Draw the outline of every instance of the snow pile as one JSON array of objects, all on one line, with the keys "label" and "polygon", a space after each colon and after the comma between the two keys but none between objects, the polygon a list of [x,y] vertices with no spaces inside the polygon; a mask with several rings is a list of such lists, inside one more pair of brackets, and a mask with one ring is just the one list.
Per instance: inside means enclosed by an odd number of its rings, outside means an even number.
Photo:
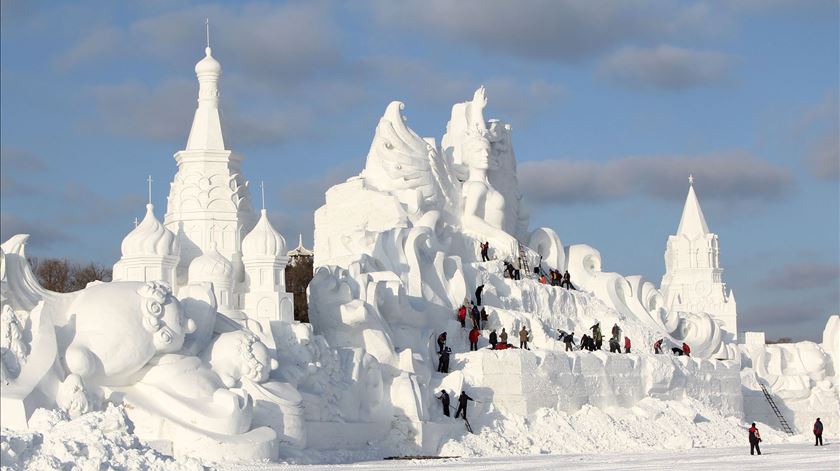
[{"label": "snow pile", "polygon": [[[613,408],[601,409],[587,405],[572,414],[544,407],[529,417],[515,415],[507,416],[493,410],[484,417],[476,416],[471,420],[475,433],[452,438],[442,446],[441,456],[487,456],[547,454],[592,452],[596,453],[640,451],[662,449],[716,448],[743,445],[747,437],[747,425],[734,417],[724,417],[714,410],[694,400],[664,401],[648,398],[629,408]],[[779,443],[802,439],[789,437],[763,424],[757,424],[765,442]]]},{"label": "snow pile", "polygon": [[18,432],[3,428],[0,437],[0,456],[3,470],[49,469],[120,469],[177,470],[191,471],[205,469],[198,461],[191,459],[175,461],[154,451],[136,437],[122,407],[109,406],[106,410],[84,414],[72,420],[61,411],[42,409],[36,410],[30,420],[30,432]]}]

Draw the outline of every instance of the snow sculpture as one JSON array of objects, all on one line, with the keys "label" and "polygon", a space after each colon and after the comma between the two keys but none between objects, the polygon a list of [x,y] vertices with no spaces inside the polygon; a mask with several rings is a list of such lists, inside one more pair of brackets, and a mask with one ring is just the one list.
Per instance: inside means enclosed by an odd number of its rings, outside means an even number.
[{"label": "snow sculpture", "polygon": [[121,247],[122,257],[113,267],[113,281],[162,281],[172,286],[176,281],[176,268],[178,261],[179,247],[178,240],[175,235],[161,224],[154,215],[154,207],[150,202],[146,207],[146,214],[143,220],[123,240]]},{"label": "snow sculpture", "polygon": [[705,312],[721,323],[726,342],[735,342],[737,338],[736,304],[734,294],[731,289],[727,294],[722,278],[723,270],[720,265],[718,236],[710,232],[707,225],[693,186],[693,177],[690,176],[688,193],[676,235],[669,236],[665,256],[666,271],[661,283],[661,288],[669,310],[695,312]]}]

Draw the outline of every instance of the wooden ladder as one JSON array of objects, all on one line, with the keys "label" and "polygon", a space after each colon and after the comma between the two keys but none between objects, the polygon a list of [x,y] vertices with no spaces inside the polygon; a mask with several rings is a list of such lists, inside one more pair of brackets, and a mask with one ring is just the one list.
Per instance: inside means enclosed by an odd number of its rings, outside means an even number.
[{"label": "wooden ladder", "polygon": [[794,431],[785,418],[775,403],[775,402],[762,382],[758,380],[758,382],[767,401],[777,417],[780,424],[785,432],[789,435],[794,435]]},{"label": "wooden ladder", "polygon": [[531,277],[532,268],[527,266],[527,259],[524,245],[522,243],[518,243],[519,253],[519,263],[520,275],[529,278]]}]

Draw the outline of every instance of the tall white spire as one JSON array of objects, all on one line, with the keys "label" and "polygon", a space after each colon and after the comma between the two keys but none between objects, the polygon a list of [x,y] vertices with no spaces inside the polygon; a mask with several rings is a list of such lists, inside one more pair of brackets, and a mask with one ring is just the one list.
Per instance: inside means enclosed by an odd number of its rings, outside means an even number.
[{"label": "tall white spire", "polygon": [[212,51],[210,47],[209,21],[206,21],[206,40],[205,57],[196,64],[195,71],[199,84],[198,105],[188,139],[186,150],[225,150],[219,110],[219,81],[222,71],[221,65],[212,55]]},{"label": "tall white spire", "polygon": [[694,177],[690,175],[689,180],[690,186],[676,235],[681,235],[691,239],[708,234],[709,230],[693,186]]}]

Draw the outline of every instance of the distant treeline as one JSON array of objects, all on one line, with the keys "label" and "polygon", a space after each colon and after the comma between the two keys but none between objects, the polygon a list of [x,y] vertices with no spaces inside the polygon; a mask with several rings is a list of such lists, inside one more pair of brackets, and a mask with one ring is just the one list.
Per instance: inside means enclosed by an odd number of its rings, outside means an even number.
[{"label": "distant treeline", "polygon": [[42,287],[51,291],[63,293],[77,291],[86,287],[88,283],[95,281],[112,281],[112,269],[95,263],[86,264],[71,262],[65,259],[47,258],[42,259],[36,258],[28,258],[29,264]]}]

